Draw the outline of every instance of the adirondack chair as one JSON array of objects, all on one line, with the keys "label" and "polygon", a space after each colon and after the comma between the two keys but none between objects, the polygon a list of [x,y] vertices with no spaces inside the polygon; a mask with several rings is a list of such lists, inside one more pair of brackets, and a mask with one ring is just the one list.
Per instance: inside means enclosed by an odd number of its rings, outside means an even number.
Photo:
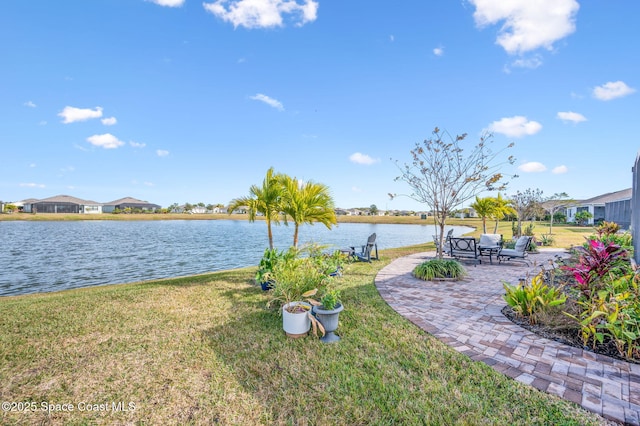
[{"label": "adirondack chair", "polygon": [[[368,237],[366,244],[361,246],[361,251],[357,252],[355,246],[350,247],[350,252],[348,253],[358,260],[366,262],[371,262],[372,259],[377,260],[378,258],[378,250],[376,240],[377,236],[375,232]],[[372,251],[375,251],[375,255],[372,255]]]}]

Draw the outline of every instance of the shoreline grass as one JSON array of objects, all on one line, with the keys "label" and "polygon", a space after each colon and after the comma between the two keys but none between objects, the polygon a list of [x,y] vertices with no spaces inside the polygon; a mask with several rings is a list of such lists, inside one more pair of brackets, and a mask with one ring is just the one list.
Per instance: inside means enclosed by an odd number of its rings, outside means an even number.
[{"label": "shoreline grass", "polygon": [[[187,277],[0,298],[0,401],[33,402],[38,410],[25,412],[0,412],[0,424],[316,424],[320,425],[419,424],[534,424],[593,425],[607,422],[573,404],[523,385],[449,348],[396,313],[381,299],[373,283],[376,273],[393,259],[410,253],[433,249],[432,243],[383,251],[380,262],[350,264],[339,284],[345,305],[338,331],[343,340],[328,346],[311,337],[295,340],[285,337],[278,314],[265,307],[268,296],[251,282],[255,267]],[[43,404],[73,404],[75,411],[42,412]],[[580,235],[566,230],[574,239],[579,244]]]}]

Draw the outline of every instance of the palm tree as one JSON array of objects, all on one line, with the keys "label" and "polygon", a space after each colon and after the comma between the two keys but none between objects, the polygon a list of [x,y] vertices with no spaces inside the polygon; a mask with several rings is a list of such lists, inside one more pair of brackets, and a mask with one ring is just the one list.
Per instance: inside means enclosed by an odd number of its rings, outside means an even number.
[{"label": "palm tree", "polygon": [[281,210],[293,221],[295,225],[293,241],[293,246],[297,247],[298,241],[299,225],[306,223],[313,225],[316,222],[322,223],[330,230],[332,225],[337,224],[335,212],[334,202],[329,189],[326,185],[310,181],[306,182],[300,182],[296,179],[286,175],[282,175],[280,180],[283,188]]},{"label": "palm tree", "polygon": [[495,221],[494,233],[497,233],[498,225],[499,220],[503,219],[506,215],[517,215],[516,211],[511,205],[509,200],[503,198],[499,192],[497,197],[492,200],[494,200],[495,208],[492,216]]},{"label": "palm tree", "polygon": [[230,214],[239,207],[246,206],[248,209],[249,219],[251,222],[255,221],[256,214],[260,213],[264,215],[268,231],[269,248],[273,250],[272,222],[279,225],[280,204],[283,188],[281,183],[282,175],[275,173],[273,167],[269,168],[263,181],[262,186],[252,185],[249,190],[250,196],[236,198],[231,201],[228,207],[228,214]]},{"label": "palm tree", "polygon": [[469,206],[474,209],[480,218],[481,216],[483,227],[483,233],[486,234],[486,223],[487,217],[491,217],[494,215],[495,207],[495,199],[491,197],[479,198],[477,195],[475,198],[475,202]]}]

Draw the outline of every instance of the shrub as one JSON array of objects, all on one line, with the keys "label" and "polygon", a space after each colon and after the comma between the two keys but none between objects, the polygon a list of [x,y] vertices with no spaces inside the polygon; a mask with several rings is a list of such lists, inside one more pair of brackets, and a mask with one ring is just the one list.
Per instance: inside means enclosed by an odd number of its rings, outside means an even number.
[{"label": "shrub", "polygon": [[577,302],[583,309],[578,316],[566,314],[579,323],[584,346],[591,344],[594,349],[597,343],[601,344],[606,340],[612,341],[621,356],[631,359],[635,355],[640,357],[640,294],[638,288],[638,275],[628,275],[607,282],[603,289],[595,293],[589,298],[583,298]]},{"label": "shrub", "polygon": [[580,211],[576,213],[574,217],[576,222],[578,225],[583,226],[587,224],[588,220],[592,218],[594,216],[589,212],[585,210],[584,211]]},{"label": "shrub", "polygon": [[553,236],[551,235],[553,234],[541,234],[541,242],[542,246],[549,246],[553,245],[555,241]]},{"label": "shrub", "polygon": [[413,275],[418,278],[429,281],[438,278],[449,278],[458,279],[462,277],[466,274],[466,271],[460,262],[453,259],[432,259],[422,263],[414,268]]},{"label": "shrub", "polygon": [[564,269],[572,273],[576,281],[576,286],[583,294],[586,298],[590,298],[593,293],[601,289],[603,285],[603,280],[608,277],[614,278],[626,275],[631,272],[628,251],[613,243],[605,243],[595,240],[589,240],[586,248],[582,247],[577,248],[581,253],[578,262],[576,266],[563,266]]},{"label": "shrub", "polygon": [[567,298],[560,288],[546,285],[542,274],[538,274],[532,279],[530,283],[522,285],[511,285],[503,281],[503,286],[506,292],[503,297],[506,302],[514,311],[518,315],[528,318],[530,324],[535,324],[539,313],[564,304]]}]

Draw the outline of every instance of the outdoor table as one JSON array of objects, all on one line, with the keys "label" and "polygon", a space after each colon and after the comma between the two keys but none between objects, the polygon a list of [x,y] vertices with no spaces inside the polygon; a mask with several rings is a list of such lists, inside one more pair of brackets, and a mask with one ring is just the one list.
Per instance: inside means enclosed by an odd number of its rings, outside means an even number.
[{"label": "outdoor table", "polygon": [[478,246],[478,248],[480,256],[486,256],[488,255],[490,260],[490,264],[492,264],[492,257],[494,254],[497,255],[499,254],[501,247],[502,246]]}]

